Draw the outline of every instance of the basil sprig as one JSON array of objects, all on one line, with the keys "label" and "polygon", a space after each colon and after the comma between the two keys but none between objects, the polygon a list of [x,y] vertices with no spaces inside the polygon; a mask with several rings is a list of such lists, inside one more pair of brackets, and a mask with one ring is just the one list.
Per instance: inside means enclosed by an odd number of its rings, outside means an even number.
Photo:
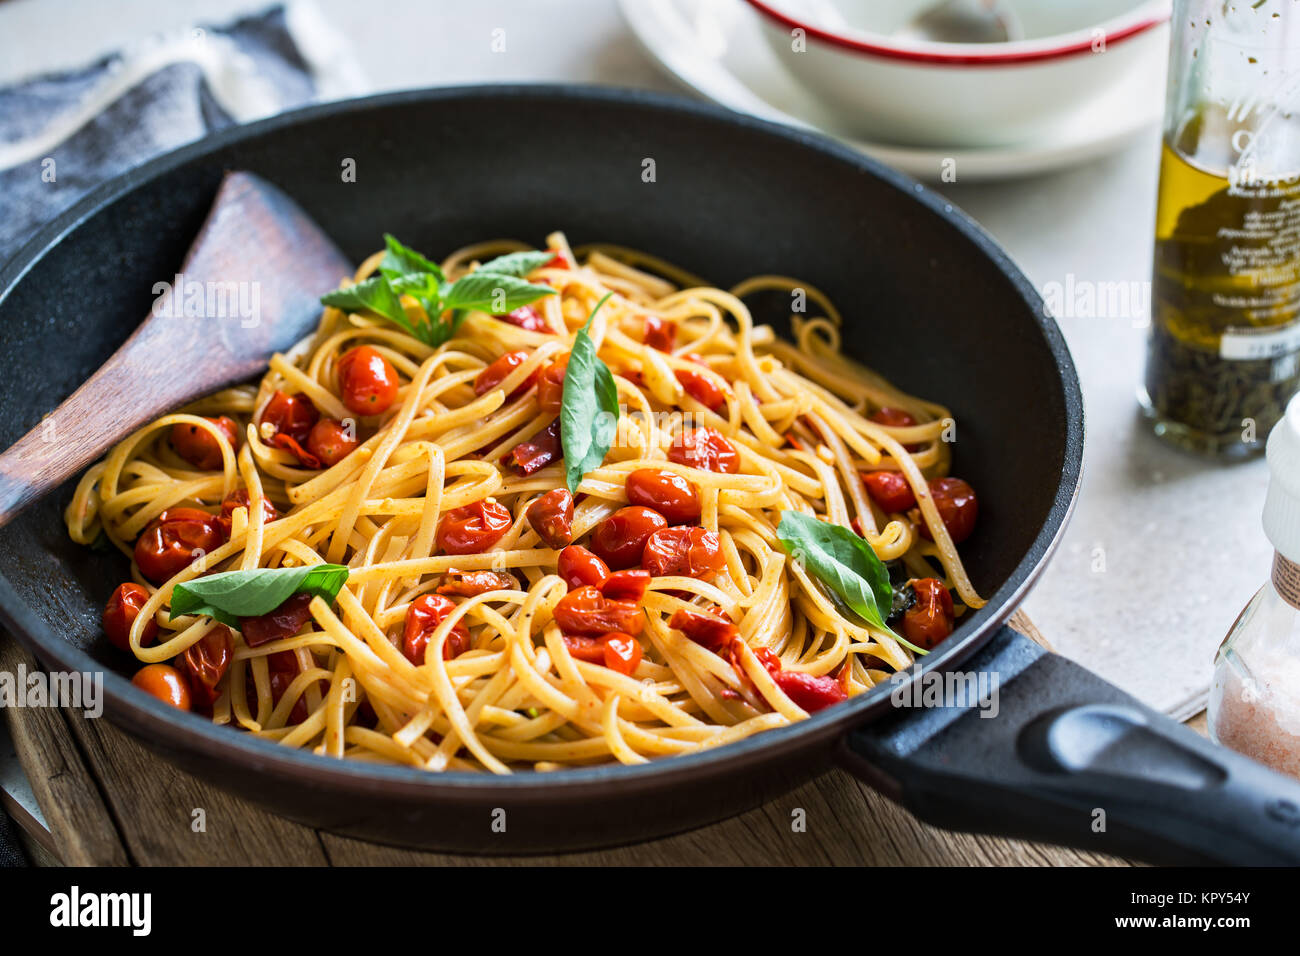
[{"label": "basil sprig", "polygon": [[900,643],[919,654],[927,653],[904,639],[888,627],[885,621],[893,605],[893,593],[888,570],[865,540],[848,528],[800,512],[783,511],[776,533],[786,551],[799,562],[849,608],[870,624],[889,633]]},{"label": "basil sprig", "polygon": [[[385,233],[386,253],[379,266],[379,274],[357,284],[322,296],[321,303],[353,312],[367,312],[389,320],[429,346],[436,348],[454,335],[467,309],[505,313],[556,292],[548,286],[528,282],[524,276],[550,261],[555,255],[550,252],[521,252],[507,254],[485,263],[476,271],[449,283],[439,265]],[[424,321],[412,321],[400,301],[400,295],[410,295],[418,301],[425,314]]]},{"label": "basil sprig", "polygon": [[348,578],[348,568],[332,563],[274,569],[256,569],[216,573],[178,584],[173,589],[170,606],[170,619],[187,614],[205,615],[236,629],[240,629],[240,618],[259,616],[273,611],[295,594],[308,593],[332,602]]},{"label": "basil sprig", "polygon": [[566,465],[566,486],[575,495],[584,475],[602,463],[613,440],[620,412],[616,386],[610,369],[598,356],[594,341],[590,337],[589,330],[596,314],[613,293],[607,293],[595,306],[585,324],[576,335],[565,372],[560,412],[561,442]]}]

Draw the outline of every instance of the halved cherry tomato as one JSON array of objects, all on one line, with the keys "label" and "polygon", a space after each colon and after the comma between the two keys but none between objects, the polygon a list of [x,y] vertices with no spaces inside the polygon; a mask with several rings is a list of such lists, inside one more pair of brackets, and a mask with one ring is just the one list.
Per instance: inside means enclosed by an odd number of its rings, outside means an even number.
[{"label": "halved cherry tomato", "polygon": [[775,682],[792,702],[809,713],[814,713],[828,706],[848,699],[848,693],[835,678],[828,675],[816,676],[803,672],[783,670],[772,676]]},{"label": "halved cherry tomato", "polygon": [[668,452],[669,459],[676,463],[702,470],[730,474],[738,473],[740,465],[738,452],[730,441],[715,430],[708,428],[683,429],[675,438]]},{"label": "halved cherry tomato", "polygon": [[715,410],[725,404],[727,395],[713,378],[701,372],[690,369],[675,369],[674,375],[687,394],[706,407]]},{"label": "halved cherry tomato", "polygon": [[619,632],[610,632],[599,639],[603,649],[603,662],[605,667],[629,677],[633,675],[643,657],[643,650],[638,640],[633,636]]},{"label": "halved cherry tomato", "polygon": [[183,675],[174,667],[161,663],[147,665],[139,670],[132,679],[133,684],[152,696],[180,710],[189,711],[191,707],[191,691]]},{"label": "halved cherry tomato", "polygon": [[598,585],[602,595],[611,599],[641,602],[651,582],[651,573],[643,569],[637,568],[613,572]]},{"label": "halved cherry tomato", "polygon": [[[223,459],[221,446],[211,433],[197,425],[180,423],[172,426],[170,441],[179,456],[200,470],[214,470],[222,467]],[[205,418],[222,433],[233,450],[238,448],[238,426],[228,415],[215,418]]]},{"label": "halved cherry tomato", "polygon": [[710,650],[717,650],[727,645],[739,635],[738,627],[727,618],[708,613],[700,613],[680,608],[674,612],[669,621],[670,628],[681,630],[688,639]]},{"label": "halved cherry tomato", "polygon": [[276,391],[264,409],[259,420],[259,426],[270,424],[275,431],[265,440],[274,447],[289,451],[306,467],[317,470],[320,466],[319,460],[306,449],[305,445],[313,427],[319,419],[319,413],[306,395],[301,394],[289,395],[281,391]]},{"label": "halved cherry tomato", "polygon": [[908,481],[900,472],[891,471],[862,472],[862,479],[870,495],[886,513],[893,514],[904,512],[916,506],[915,496]]},{"label": "halved cherry tomato", "polygon": [[525,305],[505,314],[494,315],[494,318],[528,331],[539,332],[552,332],[551,328],[538,310],[531,305]]},{"label": "halved cherry tomato", "polygon": [[669,471],[654,469],[638,469],[628,475],[625,482],[625,492],[631,504],[652,508],[662,515],[670,525],[690,524],[699,521],[701,514],[701,506],[696,486],[681,476]]},{"label": "halved cherry tomato", "polygon": [[[415,665],[424,665],[428,641],[437,628],[456,608],[455,602],[439,594],[425,594],[414,600],[408,610],[404,626],[403,654]],[[461,619],[451,630],[443,644],[443,657],[446,661],[453,659],[471,647],[471,637],[465,622]]]},{"label": "halved cherry tomato", "polygon": [[632,567],[640,562],[645,543],[657,531],[667,527],[667,522],[662,515],[653,509],[641,506],[628,506],[620,509],[596,526],[591,536],[590,547],[610,568],[617,569]]},{"label": "halved cherry tomato", "polygon": [[359,415],[378,415],[386,411],[396,399],[399,387],[399,379],[396,370],[378,350],[368,345],[353,347],[339,358],[337,367],[340,391],[344,405],[351,411]]},{"label": "halved cherry tomato", "polygon": [[596,555],[586,548],[576,545],[571,545],[561,549],[557,563],[557,574],[564,579],[571,589],[587,586],[599,587],[608,577],[610,573],[608,566]]},{"label": "halved cherry tomato", "polygon": [[[120,650],[130,652],[129,636],[132,625],[149,597],[148,591],[140,585],[133,582],[127,582],[118,586],[106,604],[102,617],[102,626],[110,642]],[[142,627],[141,646],[148,646],[154,643],[158,632],[157,620],[151,619]]]},{"label": "halved cherry tomato", "polygon": [[339,462],[354,450],[360,443],[356,433],[355,423],[348,424],[326,417],[319,420],[310,431],[307,441],[307,450],[325,467],[330,467]]},{"label": "halved cherry tomato", "polygon": [[[229,538],[231,533],[233,514],[237,508],[249,508],[251,501],[250,492],[245,488],[238,488],[222,501],[220,514],[218,520],[225,538]],[[262,500],[263,523],[268,523],[279,519],[278,510],[264,494]]]},{"label": "halved cherry tomato", "polygon": [[561,488],[545,493],[529,505],[525,513],[526,518],[532,528],[547,547],[554,549],[564,548],[573,540],[572,525],[574,513],[574,499],[568,490]]},{"label": "halved cherry tomato", "polygon": [[276,609],[263,615],[240,618],[240,628],[246,644],[253,648],[271,641],[291,637],[297,634],[311,618],[309,607],[313,595],[304,592],[290,596]]},{"label": "halved cherry tomato", "polygon": [[493,500],[484,499],[447,512],[439,525],[437,533],[437,546],[445,554],[461,555],[485,552],[491,548],[509,531],[513,520],[509,511]]},{"label": "halved cherry tomato", "polygon": [[564,381],[569,357],[567,353],[549,365],[541,373],[537,380],[537,395],[540,412],[557,416],[561,411]]},{"label": "halved cherry tomato", "polygon": [[448,570],[436,590],[438,594],[470,597],[496,590],[511,590],[519,588],[518,582],[511,574],[485,569],[481,570],[464,571]]},{"label": "halved cherry tomato", "polygon": [[951,634],[954,628],[954,607],[950,593],[941,580],[933,578],[925,578],[911,582],[916,598],[915,604],[903,614],[903,631],[908,640],[925,649],[931,649]]},{"label": "halved cherry tomato", "polygon": [[705,578],[723,570],[725,563],[718,535],[697,526],[665,528],[654,532],[645,543],[640,564],[654,576],[687,576],[695,578]]},{"label": "halved cherry tomato", "polygon": [[[978,513],[978,503],[975,491],[967,482],[959,478],[945,477],[930,480],[928,484],[930,492],[940,516],[954,544],[960,543],[968,538],[974,529]],[[922,523],[920,533],[924,538],[933,539],[928,526]]]},{"label": "halved cherry tomato", "polygon": [[[477,395],[482,395],[495,388],[516,369],[528,359],[529,355],[527,351],[521,350],[504,354],[483,369],[475,379],[474,390]],[[531,385],[539,373],[535,372],[507,397],[507,401],[512,401]]]},{"label": "halved cherry tomato", "polygon": [[633,602],[606,598],[596,587],[585,586],[569,591],[557,604],[553,615],[563,633],[596,636],[615,631],[635,635],[641,632],[645,625],[645,616],[639,605]]},{"label": "halved cherry tomato", "polygon": [[515,446],[506,456],[524,476],[530,475],[553,462],[561,459],[563,454],[560,432],[560,421],[556,419],[530,439]]},{"label": "halved cherry tomato", "polygon": [[218,685],[229,669],[233,656],[233,641],[228,627],[218,626],[185,651],[181,658],[181,669],[186,672],[194,703],[209,710],[219,695]]},{"label": "halved cherry tomato", "polygon": [[191,564],[199,553],[209,553],[222,545],[225,539],[219,519],[212,514],[193,508],[173,508],[165,511],[148,524],[135,543],[134,558],[143,575],[155,584],[161,584]]},{"label": "halved cherry tomato", "polygon": [[673,321],[651,315],[645,317],[643,340],[644,344],[659,351],[667,353],[672,351],[676,343],[677,324]]}]

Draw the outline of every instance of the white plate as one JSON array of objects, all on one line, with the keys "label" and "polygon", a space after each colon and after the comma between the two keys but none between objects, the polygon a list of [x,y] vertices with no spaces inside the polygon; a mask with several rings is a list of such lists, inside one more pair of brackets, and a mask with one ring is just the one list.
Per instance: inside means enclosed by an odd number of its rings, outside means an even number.
[{"label": "white plate", "polygon": [[1067,117],[1053,130],[1032,141],[1010,146],[947,149],[904,147],[855,139],[838,130],[835,118],[791,77],[763,40],[755,13],[740,0],[619,0],[623,16],[644,50],[677,80],[696,93],[731,109],[784,124],[813,129],[841,140],[894,167],[922,179],[968,181],[1006,179],[1068,167],[1112,152],[1160,120],[1164,97],[1150,94],[1163,88],[1164,60],[1149,63],[1150,74],[1139,77],[1141,96],[1125,85]]}]

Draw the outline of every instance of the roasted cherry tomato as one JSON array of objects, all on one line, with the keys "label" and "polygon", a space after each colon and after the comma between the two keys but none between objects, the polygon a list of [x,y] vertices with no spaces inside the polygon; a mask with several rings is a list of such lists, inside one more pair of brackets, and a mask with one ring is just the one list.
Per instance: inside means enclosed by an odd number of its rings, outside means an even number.
[{"label": "roasted cherry tomato", "polygon": [[610,574],[598,586],[603,596],[611,599],[641,602],[651,582],[652,575],[644,569],[637,568],[617,571]]},{"label": "roasted cherry tomato", "polygon": [[[200,426],[179,422],[172,427],[170,438],[172,445],[180,457],[201,470],[215,470],[222,467],[223,457],[220,443],[210,432]],[[221,432],[233,450],[238,448],[238,427],[234,420],[225,415],[215,418],[205,418]]]},{"label": "roasted cherry tomato", "polygon": [[[456,608],[455,602],[439,594],[425,594],[414,600],[408,610],[404,627],[403,652],[407,659],[418,666],[423,665],[428,641],[438,627]],[[468,628],[462,619],[453,627],[444,644],[442,657],[450,661],[471,647],[471,638]]]},{"label": "roasted cherry tomato", "polygon": [[486,570],[458,571],[450,570],[446,573],[436,590],[437,594],[470,597],[496,590],[513,590],[519,587],[518,581],[508,573]]},{"label": "roasted cherry tomato", "polygon": [[[246,488],[240,488],[233,492],[222,501],[220,514],[218,520],[224,536],[228,539],[231,533],[233,514],[237,508],[249,508],[251,497]],[[278,510],[264,494],[262,500],[263,523],[268,523],[279,519]]]},{"label": "roasted cherry tomato", "polygon": [[605,667],[630,677],[634,674],[643,657],[643,650],[638,640],[633,636],[619,632],[611,632],[599,639],[603,649],[603,662]]},{"label": "roasted cherry tomato", "polygon": [[847,700],[848,694],[839,681],[830,675],[816,676],[802,672],[782,670],[772,676],[775,682],[792,702],[809,713],[814,713],[832,704]]},{"label": "roasted cherry tomato", "polygon": [[659,351],[667,353],[673,350],[676,340],[677,326],[674,321],[661,318],[657,316],[646,316],[644,322],[644,331],[643,340],[644,344]]},{"label": "roasted cherry tomato", "polygon": [[899,471],[876,471],[862,473],[862,479],[869,493],[884,512],[891,514],[904,512],[916,506],[915,496],[908,481]]},{"label": "roasted cherry tomato", "polygon": [[318,412],[308,397],[302,394],[289,395],[277,390],[265,407],[259,419],[259,427],[268,424],[275,430],[265,440],[273,446],[291,452],[306,467],[315,469],[320,467],[320,461],[305,448],[311,430],[320,417]]},{"label": "roasted cherry tomato", "polygon": [[194,703],[209,711],[219,695],[218,685],[229,669],[233,656],[233,643],[229,627],[218,626],[208,632],[205,636],[185,651],[181,658],[181,669],[186,672]]},{"label": "roasted cherry tomato", "polygon": [[641,560],[642,566],[654,576],[686,576],[696,578],[710,577],[723,569],[725,564],[718,535],[697,526],[665,528],[654,532],[645,543]]},{"label": "roasted cherry tomato", "polygon": [[914,581],[911,586],[917,598],[912,607],[904,613],[902,625],[905,637],[914,644],[928,650],[934,647],[952,633],[954,626],[954,608],[950,592],[939,579],[925,578]]},{"label": "roasted cherry tomato", "polygon": [[[974,489],[963,479],[948,477],[929,480],[929,490],[941,518],[954,544],[960,543],[968,538],[974,529],[978,513],[978,503]],[[920,533],[924,538],[933,539],[928,526],[922,523]]]},{"label": "roasted cherry tomato", "polygon": [[507,323],[528,331],[539,332],[548,332],[552,331],[541,313],[533,305],[525,305],[505,314],[495,315],[494,317]]},{"label": "roasted cherry tomato", "polygon": [[341,356],[337,365],[339,385],[344,405],[351,411],[359,415],[378,415],[386,411],[396,399],[399,387],[399,379],[396,370],[379,351],[367,344],[350,349]]},{"label": "roasted cherry tomato", "polygon": [[715,379],[704,373],[691,369],[675,369],[674,374],[686,393],[706,407],[715,410],[719,408],[725,404],[727,395],[723,388],[717,383]]},{"label": "roasted cherry tomato", "polygon": [[710,650],[715,651],[730,644],[731,640],[739,636],[738,628],[729,618],[713,613],[700,613],[680,608],[674,612],[669,621],[670,628],[681,630],[688,639]]},{"label": "roasted cherry tomato", "polygon": [[721,434],[710,428],[683,429],[675,438],[668,452],[669,459],[676,463],[702,470],[730,474],[738,473],[740,465],[739,455],[733,444]]},{"label": "roasted cherry tomato", "polygon": [[530,475],[553,462],[561,459],[563,455],[560,431],[560,423],[557,418],[545,428],[526,441],[519,443],[508,453],[507,458],[523,475]]},{"label": "roasted cherry tomato", "polygon": [[160,662],[142,667],[131,680],[134,685],[160,700],[180,710],[189,711],[191,707],[191,692],[184,676],[174,667]]},{"label": "roasted cherry tomato", "polygon": [[578,660],[603,666],[605,662],[605,648],[599,639],[593,637],[569,635],[562,635],[563,643],[571,656]]},{"label": "roasted cherry tomato", "polygon": [[609,576],[610,570],[603,560],[586,548],[574,544],[561,549],[557,563],[557,574],[566,581],[570,589],[586,586],[599,587]]},{"label": "roasted cherry tomato", "polygon": [[565,548],[573,540],[572,525],[574,513],[574,500],[569,491],[563,488],[553,490],[544,494],[531,503],[526,510],[525,516],[531,527],[547,547],[554,549]]},{"label": "roasted cherry tomato", "polygon": [[[121,650],[130,652],[129,634],[135,620],[149,597],[148,591],[140,585],[133,582],[127,582],[118,586],[107,603],[102,616],[102,625],[107,637],[113,645]],[[154,642],[158,633],[156,620],[150,619],[143,627],[140,646],[149,646]]]},{"label": "roasted cherry tomato", "polygon": [[309,607],[313,595],[306,593],[299,593],[289,597],[276,609],[260,616],[240,618],[241,631],[245,641],[250,647],[256,647],[271,641],[295,636],[311,618]]},{"label": "roasted cherry tomato", "polygon": [[640,506],[628,506],[620,509],[595,527],[591,535],[590,547],[609,567],[615,570],[635,566],[640,562],[645,543],[654,532],[667,527],[667,522],[661,514],[651,508]]},{"label": "roasted cherry tomato", "polygon": [[[529,357],[529,352],[521,350],[504,354],[483,369],[475,379],[474,388],[476,395],[482,395],[494,389],[516,369],[520,367]],[[531,385],[538,373],[536,372],[509,395],[506,401],[512,401]]]},{"label": "roasted cherry tomato", "polygon": [[491,548],[508,532],[512,524],[512,516],[508,510],[494,500],[484,499],[447,512],[439,525],[437,533],[437,546],[445,554],[459,555],[481,553]]},{"label": "roasted cherry tomato", "polygon": [[566,354],[544,368],[537,380],[537,396],[540,410],[547,414],[556,415],[560,413],[565,375],[569,358]]},{"label": "roasted cherry tomato", "polygon": [[347,425],[332,418],[327,417],[319,420],[310,431],[307,441],[307,450],[325,467],[330,467],[339,462],[354,450],[360,443],[356,435],[355,423]]},{"label": "roasted cherry tomato", "polygon": [[[910,427],[917,424],[915,418],[908,412],[890,407],[883,407],[873,412],[869,417],[870,421],[890,427]],[[922,446],[915,444],[909,444],[904,446],[907,451],[918,451]]]},{"label": "roasted cherry tomato", "polygon": [[699,521],[701,514],[701,506],[697,490],[694,484],[673,472],[656,469],[638,469],[629,474],[625,482],[625,492],[631,504],[651,508],[661,514],[670,525],[689,524]]},{"label": "roasted cherry tomato", "polygon": [[554,617],[562,632],[584,636],[598,636],[614,631],[635,635],[644,630],[645,620],[643,611],[636,602],[615,600],[606,597],[595,587],[585,586],[569,591],[556,605]]},{"label": "roasted cherry tomato", "polygon": [[148,524],[135,543],[134,557],[143,575],[155,584],[161,584],[191,564],[199,552],[209,553],[222,545],[225,540],[219,518],[201,510],[190,508],[173,508],[165,511]]}]

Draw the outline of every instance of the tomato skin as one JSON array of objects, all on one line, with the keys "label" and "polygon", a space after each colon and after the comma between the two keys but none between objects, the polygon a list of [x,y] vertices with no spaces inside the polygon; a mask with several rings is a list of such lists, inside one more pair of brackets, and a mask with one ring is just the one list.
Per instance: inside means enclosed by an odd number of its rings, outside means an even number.
[{"label": "tomato skin", "polygon": [[586,548],[576,545],[571,545],[561,549],[557,563],[557,574],[566,581],[570,589],[586,586],[600,587],[610,575],[610,570],[603,560]]},{"label": "tomato skin", "polygon": [[[206,430],[193,424],[177,423],[171,429],[170,440],[173,447],[181,458],[201,470],[216,470],[223,466],[223,457],[220,443]],[[213,424],[225,437],[232,449],[238,449],[238,427],[235,421],[226,415],[215,418],[208,417],[204,420]]]},{"label": "tomato skin", "polygon": [[209,553],[222,545],[225,539],[218,517],[203,511],[191,508],[173,508],[165,511],[147,525],[134,545],[134,558],[143,575],[155,584],[163,583],[192,563],[197,552]]},{"label": "tomato skin", "polygon": [[387,411],[398,396],[399,380],[396,370],[378,350],[368,345],[353,347],[339,358],[337,366],[339,385],[343,402],[348,409],[358,415],[377,415]]},{"label": "tomato skin", "polygon": [[[420,666],[425,664],[425,654],[429,639],[441,623],[456,609],[457,605],[448,598],[439,594],[424,594],[410,604],[404,626],[403,653],[411,663]],[[471,636],[465,623],[462,619],[454,626],[444,642],[443,653],[444,660],[451,660],[470,648]]]},{"label": "tomato skin", "polygon": [[620,632],[610,632],[599,639],[603,649],[603,663],[606,668],[631,677],[641,662],[643,655],[642,647],[636,637]]},{"label": "tomato skin", "polygon": [[307,451],[325,467],[332,467],[353,451],[360,443],[355,433],[355,426],[350,427],[335,419],[326,417],[321,419],[312,427],[307,440]]},{"label": "tomato skin", "polygon": [[[225,538],[229,539],[232,530],[233,514],[236,509],[242,507],[250,510],[251,498],[250,494],[246,488],[239,488],[234,491],[222,501],[220,514],[218,520]],[[262,501],[263,523],[268,523],[276,520],[280,517],[273,503],[263,494]]]},{"label": "tomato skin", "polygon": [[659,351],[667,353],[671,352],[675,346],[677,330],[676,322],[651,315],[645,317],[643,340],[644,344]]},{"label": "tomato skin", "polygon": [[915,496],[908,481],[900,472],[890,471],[863,472],[861,478],[873,500],[888,514],[902,513],[916,506]]},{"label": "tomato skin", "polygon": [[726,404],[726,393],[717,383],[714,379],[700,372],[689,369],[675,369],[674,375],[687,394],[706,407],[715,410]]},{"label": "tomato skin", "polygon": [[183,675],[174,667],[162,663],[148,664],[135,673],[132,679],[132,684],[154,697],[180,710],[187,711],[191,709],[191,691]]},{"label": "tomato skin", "polygon": [[315,469],[320,467],[320,462],[304,447],[312,430],[319,418],[319,414],[311,400],[303,394],[290,395],[277,390],[265,407],[259,419],[259,431],[262,425],[270,424],[274,432],[265,440],[274,447],[289,451],[306,467]]},{"label": "tomato skin", "polygon": [[233,656],[233,641],[228,627],[220,626],[211,630],[183,653],[181,660],[181,669],[186,672],[194,704],[209,710],[219,695],[218,685],[229,669]]},{"label": "tomato skin", "polygon": [[[474,388],[476,395],[482,395],[498,387],[503,380],[529,358],[529,352],[522,350],[504,354],[483,369],[475,379]],[[512,401],[531,385],[539,373],[536,372],[507,397],[507,402]]]},{"label": "tomato skin", "polygon": [[[955,545],[967,539],[973,532],[978,514],[978,503],[975,491],[968,483],[958,478],[947,477],[929,480],[929,490],[945,527]],[[923,523],[919,530],[923,537],[933,540],[928,526]]]},{"label": "tomato skin", "polygon": [[452,595],[470,597],[496,590],[513,590],[519,587],[518,581],[510,574],[489,570],[460,571],[450,570],[445,574],[435,592],[441,595]]},{"label": "tomato skin", "polygon": [[739,473],[739,453],[730,441],[712,428],[683,429],[678,433],[668,451],[668,459],[676,463],[706,471],[729,474]]},{"label": "tomato skin", "polygon": [[732,640],[739,637],[738,627],[726,617],[720,617],[716,614],[700,613],[680,608],[674,612],[669,621],[670,628],[681,630],[688,639],[710,650],[716,651],[721,648],[729,645]]},{"label": "tomato skin", "polygon": [[651,574],[643,569],[638,568],[617,571],[610,574],[598,586],[603,596],[611,599],[641,602],[651,582]]},{"label": "tomato skin", "polygon": [[574,498],[567,489],[560,488],[545,493],[530,504],[524,513],[529,524],[546,546],[553,549],[565,548],[573,541],[572,526],[574,511]]},{"label": "tomato skin", "polygon": [[903,410],[890,407],[882,407],[871,413],[868,420],[890,427],[910,427],[916,424],[915,418],[909,413]]},{"label": "tomato skin", "polygon": [[639,469],[630,473],[625,480],[625,492],[631,504],[654,509],[664,517],[669,525],[691,524],[700,520],[702,510],[696,486],[683,477],[672,472],[658,469]]},{"label": "tomato skin", "polygon": [[620,509],[596,527],[591,534],[590,547],[610,568],[617,570],[634,566],[640,562],[645,543],[655,532],[667,527],[667,521],[655,510],[641,506],[629,506]]},{"label": "tomato skin", "polygon": [[[110,642],[121,651],[131,652],[129,636],[132,625],[149,597],[148,591],[140,585],[133,582],[127,582],[118,586],[106,604],[102,617],[102,626]],[[158,633],[157,621],[152,619],[143,628],[140,646],[148,646],[154,643]]]},{"label": "tomato skin", "polygon": [[911,582],[916,596],[915,605],[904,613],[902,625],[905,637],[914,644],[928,650],[934,647],[951,634],[954,628],[954,610],[951,594],[940,579],[926,578]]},{"label": "tomato skin", "polygon": [[507,457],[518,471],[525,476],[530,475],[555,461],[561,459],[563,455],[560,431],[560,421],[556,419],[530,439],[518,444],[508,453]]},{"label": "tomato skin", "polygon": [[582,636],[598,636],[614,631],[635,635],[641,633],[645,625],[645,615],[637,603],[606,598],[596,587],[584,586],[572,590],[557,602],[554,612],[554,617],[562,632]]},{"label": "tomato skin", "polygon": [[571,656],[578,660],[603,666],[605,662],[605,649],[599,639],[587,636],[566,635],[562,635],[563,643]]},{"label": "tomato skin", "polygon": [[278,607],[272,611],[259,616],[240,618],[240,627],[246,644],[251,647],[256,647],[271,641],[291,637],[297,634],[311,618],[309,607],[313,595],[304,592],[290,596]]},{"label": "tomato skin", "polygon": [[696,526],[661,529],[650,536],[644,547],[641,562],[643,567],[656,577],[673,575],[703,578],[720,572],[725,566],[718,534]]},{"label": "tomato skin", "polygon": [[533,305],[524,305],[508,313],[495,315],[494,318],[528,331],[537,332],[551,332],[552,330],[540,312]]},{"label": "tomato skin", "polygon": [[457,555],[481,553],[491,548],[509,531],[513,521],[510,512],[497,502],[488,499],[484,499],[446,512],[437,530],[437,546],[444,554]]},{"label": "tomato skin", "polygon": [[561,408],[564,381],[569,357],[566,353],[564,356],[547,366],[541,373],[537,380],[537,396],[540,410],[545,414],[559,415]]},{"label": "tomato skin", "polygon": [[831,705],[848,699],[848,695],[838,680],[830,676],[816,676],[803,672],[782,670],[773,676],[774,681],[792,702],[809,713],[815,713]]}]

